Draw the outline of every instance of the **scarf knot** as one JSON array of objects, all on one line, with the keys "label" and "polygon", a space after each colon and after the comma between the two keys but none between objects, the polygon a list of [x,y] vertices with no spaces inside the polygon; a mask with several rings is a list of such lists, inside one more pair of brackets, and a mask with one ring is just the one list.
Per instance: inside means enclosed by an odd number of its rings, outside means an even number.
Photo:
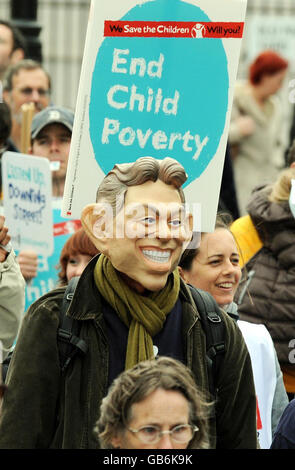
[{"label": "scarf knot", "polygon": [[96,285],[100,293],[103,297],[115,311],[119,317],[129,329],[126,357],[125,364],[125,369],[129,369],[139,362],[154,358],[153,345],[152,337],[161,331],[167,316],[174,306],[179,296],[180,282],[179,274],[177,268],[169,276],[165,287],[157,292],[152,292],[146,296],[141,295],[130,288],[112,265],[110,260],[104,255],[100,255],[96,264],[94,271],[94,277]]}]

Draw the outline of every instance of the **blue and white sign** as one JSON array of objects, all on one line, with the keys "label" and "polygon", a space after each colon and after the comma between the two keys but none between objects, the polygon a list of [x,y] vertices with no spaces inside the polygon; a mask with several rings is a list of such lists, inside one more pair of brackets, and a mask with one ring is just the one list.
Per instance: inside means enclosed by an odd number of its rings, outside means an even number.
[{"label": "blue and white sign", "polygon": [[49,160],[41,157],[32,156],[13,152],[4,152],[2,160],[3,198],[4,212],[11,237],[12,244],[15,250],[32,249],[40,255],[47,256],[51,255],[53,251],[52,208],[52,184]]},{"label": "blue and white sign", "polygon": [[70,220],[61,217],[61,198],[53,198],[52,203],[51,210],[53,222],[53,227],[51,224],[51,229],[53,233],[54,250],[50,256],[38,255],[38,261],[37,276],[31,280],[26,286],[25,299],[25,312],[31,304],[45,294],[58,286],[58,273],[60,269],[59,262],[61,252],[66,242],[81,226],[80,220]]},{"label": "blue and white sign", "polygon": [[142,156],[149,155],[161,160],[167,156],[177,159],[185,168],[188,178],[184,187],[187,202],[201,205],[202,215],[201,230],[209,231],[213,229],[218,201],[232,100],[233,88],[237,70],[246,6],[246,0],[197,0],[188,2],[181,0],[154,0],[117,2],[112,0],[92,2],[86,40],[63,205],[63,217],[79,217],[84,206],[95,201],[96,190],[103,177],[117,163],[131,162]]}]

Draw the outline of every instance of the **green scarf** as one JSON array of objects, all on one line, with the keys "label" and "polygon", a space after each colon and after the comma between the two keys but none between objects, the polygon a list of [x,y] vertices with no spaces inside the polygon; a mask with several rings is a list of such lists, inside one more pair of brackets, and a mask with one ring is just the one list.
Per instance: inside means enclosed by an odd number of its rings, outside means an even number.
[{"label": "green scarf", "polygon": [[180,286],[180,280],[177,267],[169,276],[166,286],[158,292],[152,292],[147,296],[141,295],[135,291],[130,289],[118,272],[112,265],[109,259],[105,256],[101,255],[96,264],[94,271],[94,277],[96,285],[100,293],[104,298],[113,308],[119,317],[129,329],[125,366],[125,369],[129,369],[139,362],[154,358],[153,345],[152,337],[158,333],[162,328],[167,315],[172,309],[178,299]]}]

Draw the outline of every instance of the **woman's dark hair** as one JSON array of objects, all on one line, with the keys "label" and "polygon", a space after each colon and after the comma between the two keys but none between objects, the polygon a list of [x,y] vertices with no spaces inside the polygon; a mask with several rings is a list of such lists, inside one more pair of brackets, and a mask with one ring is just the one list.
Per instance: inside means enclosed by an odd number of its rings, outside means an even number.
[{"label": "woman's dark hair", "polygon": [[[187,271],[191,270],[193,260],[197,255],[199,251],[199,246],[198,248],[190,249],[189,248],[185,250],[184,251],[178,264],[181,268]],[[230,231],[230,226],[233,221],[231,215],[228,213],[218,213],[216,219],[214,230],[221,228],[222,228],[226,229]]]},{"label": "woman's dark hair", "polygon": [[288,65],[288,61],[275,52],[270,50],[268,50],[260,53],[252,63],[249,69],[249,78],[252,85],[258,85],[261,81],[262,77],[266,75],[273,75],[283,70],[287,69]]}]

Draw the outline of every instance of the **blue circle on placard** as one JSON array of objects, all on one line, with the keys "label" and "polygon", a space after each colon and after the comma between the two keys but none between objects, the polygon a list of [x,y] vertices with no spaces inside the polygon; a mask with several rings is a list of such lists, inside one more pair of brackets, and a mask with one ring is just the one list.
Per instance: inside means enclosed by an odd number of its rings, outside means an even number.
[{"label": "blue circle on placard", "polygon": [[[228,103],[228,90],[229,84],[226,54],[221,39],[201,38],[150,38],[106,37],[99,48],[93,73],[89,108],[90,128],[90,136],[96,160],[105,174],[117,163],[131,162],[142,156],[149,155],[159,159],[169,156],[178,160],[184,167],[188,175],[185,186],[200,176],[214,157],[224,128]],[[156,0],[147,2],[131,9],[121,20],[126,21],[155,21],[210,22],[209,17],[198,7],[179,0]],[[146,70],[143,76],[139,76],[139,65],[135,74],[130,74],[131,58],[142,58],[145,62]],[[147,74],[148,64],[152,61],[161,62],[161,53],[164,58],[160,77]],[[108,103],[108,93],[116,84],[120,87],[113,97],[116,104],[126,106],[118,109]],[[132,85],[136,93],[145,98],[133,101],[134,111],[129,110]],[[117,72],[112,71],[115,49],[120,50],[116,67]],[[156,97],[163,96],[159,110],[155,112]],[[147,111],[148,98],[152,95],[154,105]],[[163,112],[163,105],[166,98],[166,111],[170,109],[170,115]],[[144,102],[142,112],[138,105],[139,101]]]}]

